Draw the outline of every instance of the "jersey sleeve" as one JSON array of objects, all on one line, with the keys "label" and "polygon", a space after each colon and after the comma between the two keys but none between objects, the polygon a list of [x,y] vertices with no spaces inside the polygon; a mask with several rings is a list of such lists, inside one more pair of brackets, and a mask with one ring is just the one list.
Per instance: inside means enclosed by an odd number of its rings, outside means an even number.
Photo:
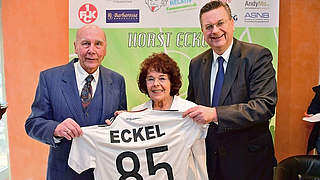
[{"label": "jersey sleeve", "polygon": [[206,164],[206,156],[205,139],[199,139],[195,141],[191,148],[191,152],[188,161],[189,159],[188,174],[188,180],[195,179],[207,180],[208,178]]},{"label": "jersey sleeve", "polygon": [[197,179],[206,180],[208,179],[206,164],[206,156],[205,139],[207,134],[208,126],[209,125],[206,125],[198,124],[191,119],[187,118],[188,119],[184,119],[188,122],[187,124],[189,130],[187,131],[185,136],[186,136],[188,140],[192,140],[189,142],[191,146],[191,153],[189,154],[188,161],[188,169],[187,180]]},{"label": "jersey sleeve", "polygon": [[188,143],[188,144],[192,144],[198,139],[205,139],[207,134],[208,128],[209,127],[208,124],[202,125],[204,124],[199,124],[195,122],[190,118],[187,117],[183,120],[185,121],[184,125],[185,133],[185,138],[186,136],[189,142]]},{"label": "jersey sleeve", "polygon": [[95,158],[96,152],[96,145],[94,139],[95,132],[94,130],[96,126],[92,126],[90,127],[86,127],[82,128],[83,132],[83,135],[72,140],[72,144],[71,149],[69,154],[68,165],[75,171],[79,174],[84,171],[90,168],[95,168],[96,166],[96,156]]}]

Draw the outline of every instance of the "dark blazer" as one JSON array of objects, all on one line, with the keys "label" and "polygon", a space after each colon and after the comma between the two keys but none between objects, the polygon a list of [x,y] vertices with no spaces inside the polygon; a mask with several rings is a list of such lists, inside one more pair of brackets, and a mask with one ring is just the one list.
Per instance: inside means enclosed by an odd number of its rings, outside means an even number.
[{"label": "dark blazer", "polygon": [[54,142],[53,134],[57,125],[67,118],[71,118],[77,122],[81,127],[98,124],[104,124],[105,119],[111,118],[116,110],[123,109],[127,109],[124,78],[120,75],[100,65],[100,73],[98,83],[102,83],[102,107],[94,107],[94,109],[102,109],[102,113],[99,119],[95,119],[91,121],[85,120],[84,112],[81,104],[75,76],[74,62],[79,60],[74,58],[70,63],[41,72],[37,89],[34,101],[31,107],[32,111],[25,124],[25,128],[28,135],[37,140],[46,144],[50,145],[50,149],[48,161],[47,178],[49,180],[87,180],[94,179],[93,177],[92,170],[79,175],[68,166],[68,158],[71,145],[71,141],[64,139],[59,143]]},{"label": "dark blazer", "polygon": [[[273,167],[276,163],[272,138],[269,128],[269,121],[275,113],[275,108],[277,101],[277,92],[275,75],[275,71],[272,64],[272,55],[269,50],[261,46],[247,43],[234,39],[232,48],[225,75],[219,104],[216,108],[218,119],[218,125],[211,123],[208,132],[206,140],[208,174],[210,179],[227,180],[271,180],[273,173]],[[213,55],[212,48],[192,59],[189,69],[189,82],[187,99],[198,104],[206,106],[210,106],[210,78]]]},{"label": "dark blazer", "polygon": [[[307,111],[307,114],[315,114],[320,113],[320,85],[312,88],[315,93],[315,95],[310,104]],[[307,153],[316,147],[316,141],[317,139],[320,135],[320,122],[316,122],[314,126],[310,135],[308,141]]]}]

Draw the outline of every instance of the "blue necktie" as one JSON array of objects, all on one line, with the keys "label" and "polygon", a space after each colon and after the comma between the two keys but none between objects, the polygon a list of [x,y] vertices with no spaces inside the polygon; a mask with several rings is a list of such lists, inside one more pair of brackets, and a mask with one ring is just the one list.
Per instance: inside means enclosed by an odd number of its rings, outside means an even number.
[{"label": "blue necktie", "polygon": [[218,106],[220,96],[223,84],[224,78],[224,71],[223,64],[224,60],[223,57],[219,56],[217,59],[218,63],[218,70],[215,81],[214,90],[212,98],[212,107],[214,107]]},{"label": "blue necktie", "polygon": [[90,103],[92,99],[92,90],[91,81],[95,78],[91,74],[87,76],[85,80],[86,82],[81,92],[81,100],[83,108],[86,109],[87,107]]}]

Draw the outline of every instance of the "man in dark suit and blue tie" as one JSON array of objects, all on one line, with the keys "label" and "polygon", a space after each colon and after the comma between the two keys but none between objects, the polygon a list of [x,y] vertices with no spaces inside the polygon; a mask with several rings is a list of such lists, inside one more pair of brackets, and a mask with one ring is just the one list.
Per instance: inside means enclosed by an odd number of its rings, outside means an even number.
[{"label": "man in dark suit and blue tie", "polygon": [[82,131],[80,127],[100,124],[104,124],[106,119],[111,118],[116,110],[126,110],[127,106],[124,77],[100,65],[106,53],[106,36],[103,30],[97,26],[93,25],[86,25],[78,30],[76,35],[75,48],[75,53],[79,56],[69,63],[64,65],[46,70],[40,73],[40,77],[34,101],[31,107],[32,111],[25,124],[25,128],[28,135],[39,141],[50,145],[47,173],[47,180],[93,180],[94,178],[92,169],[84,172],[79,175],[69,167],[67,163],[72,139],[82,135]]},{"label": "man in dark suit and blue tie", "polygon": [[184,112],[184,116],[189,116],[199,123],[210,123],[206,140],[207,166],[209,180],[272,180],[273,174],[273,168],[277,163],[274,154],[274,150],[272,138],[269,128],[269,122],[275,112],[275,108],[277,101],[277,92],[275,75],[275,71],[272,64],[272,54],[268,49],[258,45],[244,42],[238,40],[233,37],[234,27],[234,21],[231,15],[230,7],[225,3],[221,1],[211,1],[202,7],[200,14],[201,29],[207,43],[211,48],[193,59],[190,64],[189,71],[189,82],[187,99],[196,103],[199,105]]}]

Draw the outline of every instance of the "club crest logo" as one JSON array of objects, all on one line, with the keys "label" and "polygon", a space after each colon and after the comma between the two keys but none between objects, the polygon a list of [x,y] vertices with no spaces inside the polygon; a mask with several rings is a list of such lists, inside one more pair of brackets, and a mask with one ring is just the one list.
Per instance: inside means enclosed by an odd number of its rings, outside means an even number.
[{"label": "club crest logo", "polygon": [[147,5],[152,12],[156,12],[157,11],[162,7],[167,5],[168,0],[145,0],[146,5]]},{"label": "club crest logo", "polygon": [[97,8],[93,5],[89,3],[87,3],[83,5],[79,8],[78,15],[79,18],[83,23],[88,24],[89,24],[93,22],[97,19],[98,13]]}]

